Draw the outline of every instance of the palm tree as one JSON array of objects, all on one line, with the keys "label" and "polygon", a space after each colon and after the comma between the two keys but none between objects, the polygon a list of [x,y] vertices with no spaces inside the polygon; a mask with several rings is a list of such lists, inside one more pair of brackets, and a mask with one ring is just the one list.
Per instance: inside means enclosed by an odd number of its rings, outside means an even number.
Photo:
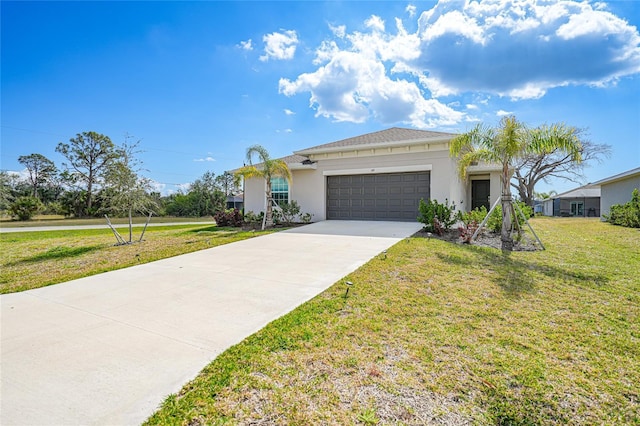
[{"label": "palm tree", "polygon": [[[270,228],[273,224],[272,203],[272,196],[271,192],[272,178],[279,177],[286,178],[289,182],[291,179],[291,173],[286,162],[280,159],[271,159],[267,150],[263,147],[259,145],[253,145],[247,149],[246,157],[249,164],[243,167],[236,172],[236,176],[240,176],[244,178],[263,178],[266,182],[266,203],[265,226]],[[255,153],[259,157],[260,163],[255,165],[251,162]]]},{"label": "palm tree", "polygon": [[546,125],[531,129],[511,116],[504,116],[497,128],[486,127],[479,124],[471,131],[458,136],[451,141],[450,150],[451,157],[458,157],[458,170],[461,178],[466,179],[469,166],[482,161],[501,165],[501,177],[502,228],[501,232],[502,250],[510,251],[513,249],[512,224],[511,218],[515,216],[511,195],[510,182],[514,172],[515,163],[526,155],[547,152],[554,149],[571,155],[576,162],[581,162],[581,142],[578,136],[578,129],[561,123]]}]

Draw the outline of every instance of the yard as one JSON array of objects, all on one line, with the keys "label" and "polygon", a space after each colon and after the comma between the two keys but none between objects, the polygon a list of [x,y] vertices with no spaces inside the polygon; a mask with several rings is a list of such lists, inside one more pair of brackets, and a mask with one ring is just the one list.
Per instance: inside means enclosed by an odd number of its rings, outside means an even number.
[{"label": "yard", "polygon": [[[435,239],[413,238],[402,241],[320,295],[220,355],[178,394],[168,397],[161,409],[147,421],[153,424],[361,424],[640,424],[640,257],[640,231],[612,226],[594,219],[537,219],[531,221],[548,250],[505,255],[494,249],[453,244]],[[345,298],[345,281],[355,284]]]}]

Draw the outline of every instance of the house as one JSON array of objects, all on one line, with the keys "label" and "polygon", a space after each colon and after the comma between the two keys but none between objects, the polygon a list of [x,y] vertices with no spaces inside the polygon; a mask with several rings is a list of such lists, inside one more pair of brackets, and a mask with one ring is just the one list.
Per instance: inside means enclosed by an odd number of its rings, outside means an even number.
[{"label": "house", "polygon": [[588,184],[578,188],[556,195],[543,201],[543,215],[548,216],[577,217],[600,217],[600,211],[601,190],[599,185],[593,184]]},{"label": "house", "polygon": [[243,207],[243,194],[237,194],[235,195],[231,194],[226,197],[226,208],[229,209],[240,209],[240,211]]},{"label": "house", "polygon": [[631,200],[632,193],[634,189],[640,189],[640,167],[633,169],[601,180],[594,183],[601,186],[601,215],[609,215],[611,205],[618,204],[625,204]]},{"label": "house", "polygon": [[[456,134],[394,127],[389,129],[358,136],[300,150],[282,159],[288,164],[292,174],[291,182],[279,178],[272,180],[272,197],[277,202],[297,201],[303,213],[311,213],[314,221],[337,219],[344,220],[376,220],[415,221],[418,215],[418,206],[421,198],[453,202],[458,209],[469,210],[483,205],[488,208],[500,195],[500,170],[498,166],[480,164],[469,167],[469,179],[465,182],[458,178],[456,160],[449,156],[449,143]],[[265,195],[266,181],[254,178],[245,180],[244,193],[245,211],[261,212],[265,210]]]}]

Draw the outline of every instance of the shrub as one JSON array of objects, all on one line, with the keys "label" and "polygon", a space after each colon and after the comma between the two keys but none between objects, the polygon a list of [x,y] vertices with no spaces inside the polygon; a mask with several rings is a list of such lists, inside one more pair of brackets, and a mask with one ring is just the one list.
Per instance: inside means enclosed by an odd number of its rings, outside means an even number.
[{"label": "shrub", "polygon": [[309,213],[305,213],[301,215],[300,218],[303,223],[307,224],[311,223],[312,217],[313,215]]},{"label": "shrub", "polygon": [[471,243],[471,239],[481,223],[487,215],[487,211],[486,207],[482,206],[481,208],[477,208],[471,211],[458,213],[458,219],[463,223],[458,228],[460,235],[460,237],[464,243]]},{"label": "shrub", "polygon": [[[487,228],[496,233],[501,231],[502,227],[502,206],[499,204],[494,210],[488,220],[486,224]],[[526,218],[527,220],[533,216],[533,210],[531,207],[520,201],[513,202],[516,203]],[[525,224],[525,219],[519,214],[516,215],[520,228]],[[515,218],[511,217],[513,223],[515,222]]]},{"label": "shrub", "polygon": [[37,198],[30,196],[23,196],[18,198],[10,205],[8,210],[11,216],[15,217],[19,220],[29,220],[43,208],[42,204]]},{"label": "shrub", "polygon": [[243,223],[243,217],[241,212],[237,209],[230,209],[223,211],[215,212],[214,219],[218,227],[224,227],[228,226],[235,227],[241,227]]},{"label": "shrub", "polygon": [[252,211],[250,211],[245,213],[244,218],[244,222],[252,224],[257,223],[261,223],[263,219],[264,216],[264,212],[260,212],[260,214],[256,214]]},{"label": "shrub", "polygon": [[291,200],[291,202],[283,203],[280,207],[281,209],[280,214],[283,222],[287,225],[291,225],[294,221],[296,217],[300,214],[301,208],[295,200]]},{"label": "shrub", "polygon": [[277,225],[281,223],[283,219],[283,216],[280,210],[278,209],[273,209],[272,214],[272,220],[274,225]]},{"label": "shrub", "polygon": [[635,228],[640,228],[640,193],[637,188],[633,190],[631,199],[628,203],[621,205],[613,205],[611,206],[609,215],[604,215],[605,220],[614,225]]},{"label": "shrub", "polygon": [[458,220],[454,214],[455,208],[454,204],[449,205],[448,200],[445,200],[445,203],[441,204],[436,200],[430,200],[426,202],[421,198],[419,206],[419,215],[417,219],[420,222],[424,224],[424,230],[437,233],[438,235],[442,235],[446,231],[450,230],[451,226]]}]

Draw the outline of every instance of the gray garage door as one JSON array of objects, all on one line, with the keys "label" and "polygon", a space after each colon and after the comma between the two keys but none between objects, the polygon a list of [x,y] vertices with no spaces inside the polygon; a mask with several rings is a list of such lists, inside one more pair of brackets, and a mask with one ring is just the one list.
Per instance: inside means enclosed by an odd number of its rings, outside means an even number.
[{"label": "gray garage door", "polygon": [[327,176],[327,219],[342,220],[375,220],[416,221],[418,214],[418,207],[420,198],[429,199],[430,195],[430,172],[414,172],[410,173],[375,174],[367,175]]}]

